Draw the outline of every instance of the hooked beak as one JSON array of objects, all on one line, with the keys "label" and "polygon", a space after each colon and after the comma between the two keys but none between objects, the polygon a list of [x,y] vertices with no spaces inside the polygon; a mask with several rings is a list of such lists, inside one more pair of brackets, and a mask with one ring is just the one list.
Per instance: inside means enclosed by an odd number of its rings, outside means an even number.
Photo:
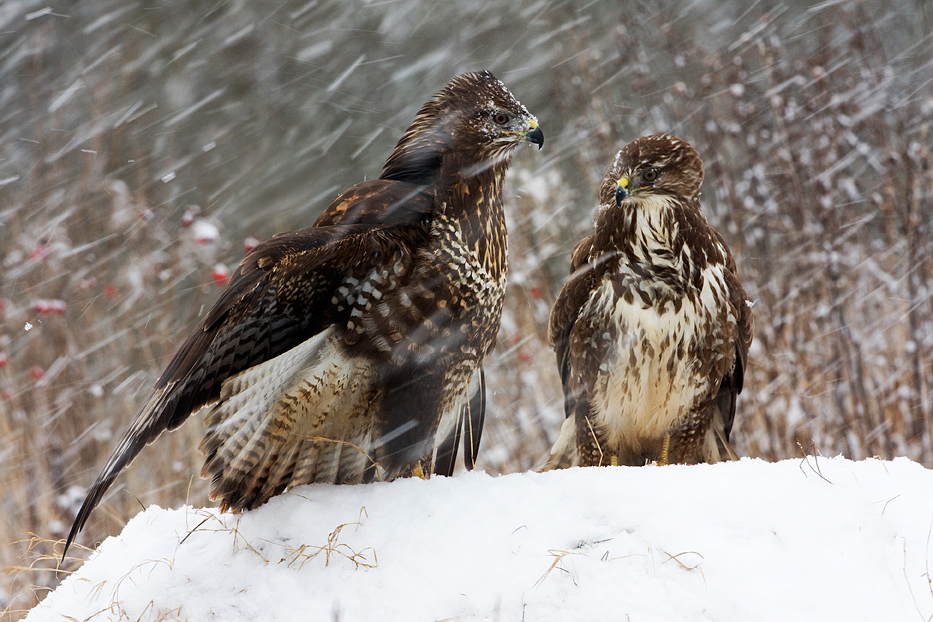
[{"label": "hooked beak", "polygon": [[615,197],[616,205],[619,206],[623,200],[624,200],[628,197],[630,193],[628,189],[629,183],[628,178],[623,176],[618,180],[616,189],[615,193]]},{"label": "hooked beak", "polygon": [[534,119],[530,119],[530,130],[524,134],[524,137],[527,141],[538,145],[539,150],[543,147],[544,141],[544,136],[543,132]]}]

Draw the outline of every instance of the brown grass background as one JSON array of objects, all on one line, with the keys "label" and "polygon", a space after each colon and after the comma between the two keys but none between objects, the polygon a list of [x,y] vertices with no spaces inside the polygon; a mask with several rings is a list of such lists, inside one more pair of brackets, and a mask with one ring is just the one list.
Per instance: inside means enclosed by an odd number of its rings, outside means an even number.
[{"label": "brown grass background", "polygon": [[[736,252],[742,280],[755,305],[756,335],[733,438],[741,455],[777,460],[812,453],[860,458],[905,456],[933,467],[931,354],[933,329],[930,286],[933,207],[930,124],[933,119],[933,11],[924,0],[825,2],[589,2],[365,2],[249,1],[158,4],[118,0],[61,4],[13,0],[0,5],[0,561],[8,576],[0,584],[3,619],[16,619],[61,578],[50,542],[63,537],[88,485],[181,339],[221,291],[211,276],[218,262],[232,269],[243,255],[243,240],[308,225],[341,189],[375,175],[420,104],[458,72],[488,67],[537,115],[548,139],[542,152],[520,152],[506,185],[512,269],[507,308],[495,355],[487,365],[491,407],[479,466],[491,472],[519,472],[541,463],[562,420],[559,383],[545,331],[549,308],[565,274],[571,245],[590,228],[597,186],[618,148],[639,135],[665,130],[693,142],[705,161],[704,208]],[[88,545],[116,532],[143,505],[205,504],[205,483],[198,479],[200,420],[195,418],[142,453],[79,538]],[[194,218],[214,224],[221,234],[213,243],[198,243]]]}]

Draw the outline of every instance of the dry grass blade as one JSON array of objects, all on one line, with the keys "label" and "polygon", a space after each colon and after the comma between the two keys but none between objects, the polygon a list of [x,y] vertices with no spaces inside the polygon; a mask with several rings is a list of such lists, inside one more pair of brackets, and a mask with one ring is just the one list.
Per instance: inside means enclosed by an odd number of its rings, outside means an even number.
[{"label": "dry grass blade", "polygon": [[[813,473],[817,474],[819,478],[832,485],[832,482],[825,477],[822,473],[819,466],[817,454],[804,453],[804,455],[800,462],[799,467],[802,473],[806,476],[806,471],[804,471],[803,465],[806,464]],[[811,456],[813,459],[813,464],[810,460]],[[804,450],[801,446],[800,450]]]},{"label": "dry grass blade", "polygon": [[[291,567],[296,564],[299,571],[303,568],[305,564],[323,553],[325,557],[325,567],[330,565],[332,557],[337,556],[343,557],[353,563],[356,568],[375,568],[379,565],[375,550],[371,547],[367,547],[359,551],[355,551],[347,544],[339,542],[340,534],[344,528],[353,525],[359,528],[362,523],[358,521],[338,525],[328,536],[326,544],[318,546],[303,544],[296,548],[287,547],[285,556],[279,562]],[[368,559],[368,554],[372,554],[372,561]]]},{"label": "dry grass blade", "polygon": [[667,563],[667,561],[674,561],[683,568],[689,571],[696,570],[702,565],[702,561],[698,562],[694,565],[690,566],[684,563],[680,559],[680,557],[686,555],[697,555],[701,560],[705,559],[703,555],[694,551],[687,551],[672,555],[662,550],[663,553],[668,556],[668,559],[661,563]]},{"label": "dry grass blade", "polygon": [[536,581],[533,587],[539,586],[549,575],[554,569],[558,569],[564,572],[568,572],[565,568],[559,567],[565,557],[569,555],[586,555],[580,552],[570,551],[555,549],[549,549],[547,553],[554,558],[551,564],[541,577]]},{"label": "dry grass blade", "polygon": [[[190,528],[186,534],[179,542],[176,548],[180,547],[190,537],[197,532],[218,533],[227,533],[233,535],[232,546],[234,551],[240,550],[240,546],[253,553],[268,565],[269,561],[249,539],[240,532],[239,528],[241,517],[237,515],[225,515],[235,517],[235,524],[231,526],[225,520],[225,516],[219,515],[215,510],[200,508],[193,508],[189,513],[204,517],[194,527]],[[218,524],[215,528],[205,528],[204,525],[212,521]]]}]

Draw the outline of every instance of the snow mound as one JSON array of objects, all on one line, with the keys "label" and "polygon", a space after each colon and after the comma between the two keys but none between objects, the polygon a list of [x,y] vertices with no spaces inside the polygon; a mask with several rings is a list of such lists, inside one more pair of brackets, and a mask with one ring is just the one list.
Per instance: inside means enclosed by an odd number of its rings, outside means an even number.
[{"label": "snow mound", "polygon": [[68,619],[174,620],[471,621],[611,621],[886,620],[929,619],[933,612],[933,594],[928,574],[933,506],[933,472],[907,460],[810,459],[772,463],[749,459],[711,466],[584,468],[493,477],[483,473],[355,486],[306,485],[243,515],[219,514],[216,509],[148,509],[134,518],[119,536],[107,539],[96,554],[27,616],[28,622]]}]

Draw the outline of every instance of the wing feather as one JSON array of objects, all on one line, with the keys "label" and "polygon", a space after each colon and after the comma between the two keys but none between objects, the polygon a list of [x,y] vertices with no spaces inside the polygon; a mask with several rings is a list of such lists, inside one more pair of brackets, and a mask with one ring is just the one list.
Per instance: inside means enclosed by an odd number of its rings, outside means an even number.
[{"label": "wing feather", "polygon": [[571,333],[578,319],[582,308],[596,286],[597,275],[595,270],[586,260],[585,254],[591,243],[591,238],[585,238],[576,247],[572,256],[570,276],[560,291],[552,309],[549,324],[549,335],[551,343],[555,350],[564,393],[565,417],[573,417],[576,410],[576,400],[574,387],[572,386],[570,352],[571,347],[570,340]]},{"label": "wing feather", "polygon": [[[732,366],[723,378],[715,399],[722,421],[724,439],[728,442],[734,421],[736,410],[737,395],[742,391],[744,383],[744,375],[748,352],[753,336],[753,322],[751,309],[746,298],[746,293],[732,270],[727,270],[725,274],[731,304],[735,310],[737,331],[734,347],[734,358]],[[734,268],[734,260],[730,263]]]},{"label": "wing feather", "polygon": [[574,370],[571,362],[572,336],[574,327],[580,318],[581,311],[596,287],[598,278],[597,267],[588,262],[593,241],[590,235],[579,242],[572,253],[570,276],[561,289],[553,306],[549,322],[549,337],[555,352],[563,390],[565,417],[558,439],[553,446],[545,469],[566,468],[575,463],[577,453],[576,430],[576,411],[589,412],[588,396],[584,387],[579,386],[573,375],[581,370]]},{"label": "wing feather", "polygon": [[450,411],[444,413],[440,422],[437,435],[441,440],[437,447],[433,473],[447,477],[452,476],[455,468],[455,464],[458,453],[462,427],[464,423],[464,406],[458,401]]},{"label": "wing feather", "polygon": [[[324,223],[336,223],[344,213],[342,224],[327,224],[278,235],[258,246],[246,256],[232,276],[230,284],[194,332],[183,343],[134,418],[87,495],[66,541],[66,550],[122,469],[148,444],[154,441],[163,431],[175,429],[201,407],[217,402],[227,379],[289,351],[343,317],[334,302],[335,288],[350,274],[367,273],[378,258],[406,252],[425,238],[434,197],[418,185],[380,180],[356,185],[340,196],[319,220]],[[304,468],[295,464],[290,481]],[[263,488],[279,489],[280,480]],[[259,446],[250,446],[248,452],[262,452]],[[286,479],[283,472],[274,476]],[[362,207],[354,208],[357,200]]]},{"label": "wing feather", "polygon": [[464,441],[464,465],[467,470],[473,470],[477,459],[486,413],[485,369],[481,364],[474,375],[469,387],[470,396],[466,406],[464,429],[465,436]]},{"label": "wing feather", "polygon": [[464,467],[468,470],[474,469],[479,448],[485,416],[486,401],[485,396],[485,376],[482,362],[476,369],[468,385],[465,399],[456,402],[450,412],[444,413],[438,428],[438,437],[442,440],[438,443],[434,467],[435,474],[449,476],[453,475],[462,437],[464,450]]}]

